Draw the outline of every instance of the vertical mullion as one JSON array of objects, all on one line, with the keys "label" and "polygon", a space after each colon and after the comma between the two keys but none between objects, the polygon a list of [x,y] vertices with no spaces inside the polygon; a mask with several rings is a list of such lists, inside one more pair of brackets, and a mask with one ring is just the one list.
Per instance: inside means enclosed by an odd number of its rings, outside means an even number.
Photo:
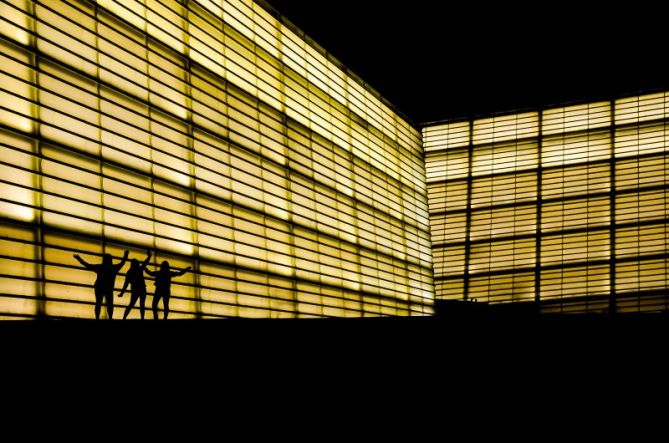
[{"label": "vertical mullion", "polygon": [[610,195],[609,199],[610,207],[610,221],[609,246],[610,250],[609,263],[609,285],[610,290],[609,301],[609,313],[614,314],[617,312],[616,274],[616,168],[615,145],[616,121],[615,107],[616,102],[613,98],[610,102],[610,114],[611,118],[610,133]]},{"label": "vertical mullion", "polygon": [[195,318],[199,319],[202,318],[202,305],[200,271],[199,238],[199,226],[197,214],[197,192],[195,186],[195,159],[194,136],[192,80],[192,60],[189,53],[190,49],[190,9],[188,3],[182,0],[182,14],[183,34],[186,50],[185,60],[186,64],[186,87],[187,129],[188,156],[187,161],[189,164],[189,178],[190,219],[191,240],[193,247],[193,273],[194,285],[193,290]]},{"label": "vertical mullion", "polygon": [[537,196],[535,222],[535,268],[534,301],[539,307],[541,302],[540,296],[541,292],[541,255],[542,225],[542,211],[543,199],[542,195],[543,177],[543,110],[538,110],[538,117],[537,152],[537,161],[538,165],[537,170]]},{"label": "vertical mullion", "polygon": [[95,59],[96,71],[95,86],[97,97],[98,148],[98,166],[99,182],[100,198],[101,216],[100,216],[102,239],[102,247],[104,253],[106,224],[105,221],[105,201],[104,178],[104,171],[103,167],[104,163],[102,139],[103,130],[102,125],[101,86],[102,84],[100,76],[100,31],[99,27],[100,23],[99,7],[96,1],[93,7],[93,13],[95,18],[94,23],[95,29],[96,61]]},{"label": "vertical mullion", "polygon": [[463,290],[463,300],[468,300],[469,288],[469,272],[471,249],[471,242],[470,235],[472,220],[472,202],[473,180],[473,166],[474,136],[474,119],[469,120],[469,133],[468,156],[467,184],[466,207],[465,245],[465,260],[464,267]]},{"label": "vertical mullion", "polygon": [[[148,5],[144,11],[145,24],[144,35],[144,46],[146,61],[147,89],[147,114],[149,121],[149,156],[148,160],[150,165],[150,171],[147,175],[149,180],[148,185],[148,190],[150,193],[151,219],[152,233],[151,231],[152,245],[152,249],[156,252],[156,228],[155,223],[156,219],[155,208],[156,208],[155,199],[154,183],[155,179],[153,153],[153,124],[152,120],[153,116],[152,93],[151,88],[152,88],[150,51],[151,51],[149,28],[149,22],[148,9]],[[157,253],[152,254],[152,261],[157,264]]]},{"label": "vertical mullion", "polygon": [[36,317],[46,317],[46,260],[44,223],[43,212],[43,185],[42,181],[43,173],[43,162],[41,128],[40,86],[39,63],[40,55],[37,43],[37,32],[36,25],[38,20],[34,2],[30,2],[30,15],[32,19],[30,33],[30,41],[28,45],[31,55],[31,63],[33,70],[36,94],[31,98],[35,107],[35,114],[33,118],[33,132],[35,139],[36,156],[35,172],[36,180],[34,184],[36,201],[34,203],[37,213],[37,225],[35,235],[32,239],[40,242],[34,246],[38,270],[35,276],[37,306]]}]

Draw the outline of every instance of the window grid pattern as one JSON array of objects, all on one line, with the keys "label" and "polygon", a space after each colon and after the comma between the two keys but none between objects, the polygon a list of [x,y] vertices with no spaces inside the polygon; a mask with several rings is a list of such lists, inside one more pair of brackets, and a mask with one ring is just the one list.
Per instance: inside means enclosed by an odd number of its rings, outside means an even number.
[{"label": "window grid pattern", "polygon": [[669,310],[668,281],[667,193],[669,137],[669,93],[656,93],[601,102],[428,126],[423,129],[437,299],[473,299],[492,303],[539,302],[543,312],[634,312]]},{"label": "window grid pattern", "polygon": [[93,317],[92,275],[72,260],[75,252],[94,262],[105,252],[119,258],[126,248],[138,259],[148,247],[156,251],[152,265],[168,259],[173,267],[192,266],[194,271],[173,281],[170,318],[422,315],[432,313],[433,285],[427,204],[420,134],[375,96],[259,5],[245,1],[11,1],[0,2],[0,54],[2,65],[0,88],[0,316]]}]

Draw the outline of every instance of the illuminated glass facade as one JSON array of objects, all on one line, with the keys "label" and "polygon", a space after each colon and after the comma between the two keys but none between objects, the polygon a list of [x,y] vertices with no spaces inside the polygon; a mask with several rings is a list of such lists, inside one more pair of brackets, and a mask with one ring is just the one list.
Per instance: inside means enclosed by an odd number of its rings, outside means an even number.
[{"label": "illuminated glass facade", "polygon": [[[104,252],[119,259],[125,249],[142,261],[147,247],[155,252],[149,268],[167,259],[176,268],[192,267],[192,271],[173,280],[170,318],[370,316],[432,314],[433,276],[421,135],[376,94],[267,6],[248,0],[148,0],[50,1],[2,0],[0,6],[0,315],[4,317],[93,317],[93,273],[84,270],[73,257],[74,252],[97,264]],[[656,198],[657,191],[637,195],[639,202]],[[128,298],[117,300],[117,317]],[[127,263],[115,284],[120,290]],[[628,225],[619,235],[634,236]],[[148,280],[149,304],[154,285]],[[642,161],[665,161],[656,155]]]},{"label": "illuminated glass facade", "polygon": [[667,198],[669,131],[669,93],[658,93],[607,101],[425,126],[423,131],[434,261],[436,299],[448,300],[466,299],[494,303],[519,302],[539,302],[543,312],[631,312],[660,311],[669,309]]}]

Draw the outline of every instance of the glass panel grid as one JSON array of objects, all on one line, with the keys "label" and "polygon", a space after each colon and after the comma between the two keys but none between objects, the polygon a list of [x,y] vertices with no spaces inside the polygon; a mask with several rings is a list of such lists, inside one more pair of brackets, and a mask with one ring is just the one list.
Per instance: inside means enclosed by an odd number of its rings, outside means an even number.
[{"label": "glass panel grid", "polygon": [[[252,1],[72,1],[0,2],[3,12],[0,51],[3,58],[0,119],[0,195],[2,282],[0,313],[19,316],[93,317],[93,273],[83,270],[71,255],[77,253],[93,264],[106,252],[119,259],[127,248],[131,257],[142,258],[147,248],[155,251],[149,270],[166,260],[179,269],[190,266],[192,271],[173,280],[169,318],[249,316],[270,317],[425,315],[432,313],[433,284],[425,176],[419,133],[370,93]],[[127,264],[116,279],[117,290],[123,282]],[[129,318],[140,317],[135,308]],[[148,284],[150,299],[155,286]]]},{"label": "glass panel grid", "polygon": [[668,306],[666,270],[667,244],[667,119],[669,104],[666,92],[614,100],[435,125],[423,128],[437,299],[475,299],[492,303],[519,302],[539,302],[544,312],[637,312],[666,310]]}]

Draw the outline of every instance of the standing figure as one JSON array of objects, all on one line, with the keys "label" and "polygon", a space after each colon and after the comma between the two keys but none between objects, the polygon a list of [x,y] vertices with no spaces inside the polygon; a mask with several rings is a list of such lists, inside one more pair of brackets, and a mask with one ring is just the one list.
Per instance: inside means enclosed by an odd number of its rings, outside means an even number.
[{"label": "standing figure", "polygon": [[97,276],[94,286],[95,294],[95,318],[99,319],[102,303],[105,298],[108,317],[111,321],[113,314],[113,292],[116,276],[125,263],[128,257],[129,251],[126,250],[120,263],[113,264],[111,254],[105,253],[101,264],[89,264],[77,254],[72,255],[87,269],[96,272]]},{"label": "standing figure", "polygon": [[168,261],[162,261],[159,271],[152,271],[145,269],[146,273],[155,278],[155,293],[153,298],[152,307],[154,319],[158,319],[158,304],[161,298],[163,300],[164,312],[163,318],[166,319],[169,311],[169,302],[172,277],[181,276],[191,269],[191,266],[179,271],[171,271]]},{"label": "standing figure", "polygon": [[125,283],[118,297],[122,297],[129,285],[131,286],[131,298],[129,303],[124,312],[123,319],[125,320],[139,298],[140,306],[141,319],[144,320],[146,292],[146,285],[143,273],[151,257],[151,252],[147,250],[147,258],[140,264],[136,258],[131,259],[131,265],[125,277]]}]

